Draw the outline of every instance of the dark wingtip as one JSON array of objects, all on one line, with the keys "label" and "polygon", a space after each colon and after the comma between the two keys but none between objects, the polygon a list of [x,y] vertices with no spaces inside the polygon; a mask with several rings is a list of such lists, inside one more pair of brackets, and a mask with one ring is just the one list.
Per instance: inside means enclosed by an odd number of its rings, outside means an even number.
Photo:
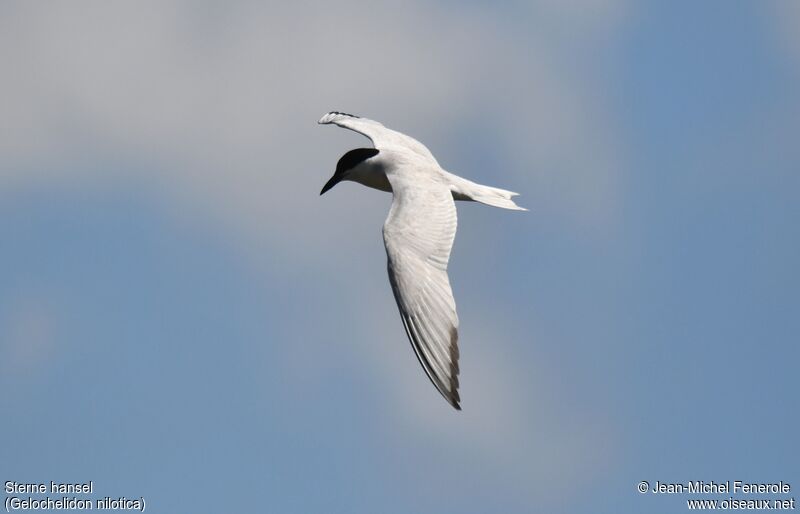
[{"label": "dark wingtip", "polygon": [[450,384],[451,388],[451,404],[457,411],[461,411],[460,400],[460,396],[458,391],[459,385],[458,375],[459,373],[459,366],[458,361],[460,356],[460,352],[458,346],[458,332],[456,327],[451,327],[450,332],[450,368],[451,380]]},{"label": "dark wingtip", "polygon": [[456,384],[456,389],[453,389],[450,394],[447,398],[448,402],[458,411],[461,411],[461,407],[460,402],[461,401],[459,393],[457,389],[458,386]]},{"label": "dark wingtip", "polygon": [[358,116],[347,113],[336,111],[330,111],[323,116],[318,122],[318,124],[326,124],[333,123],[336,117],[343,116],[352,118],[356,119],[360,117]]},{"label": "dark wingtip", "polygon": [[352,114],[336,111],[332,111],[328,113],[330,114],[346,116],[354,118],[358,118],[360,117]]}]

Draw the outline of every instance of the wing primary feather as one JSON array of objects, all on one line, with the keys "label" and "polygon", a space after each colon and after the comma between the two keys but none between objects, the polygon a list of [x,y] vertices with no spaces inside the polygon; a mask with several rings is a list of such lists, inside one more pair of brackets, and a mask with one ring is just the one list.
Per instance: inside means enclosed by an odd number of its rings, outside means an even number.
[{"label": "wing primary feather", "polygon": [[[443,379],[439,379],[435,372],[436,369],[425,354],[424,347],[413,323],[406,311],[392,270],[391,260],[387,264],[389,277],[395,299],[399,308],[404,329],[419,362],[429,380],[450,405],[457,410],[461,410],[459,394],[457,390],[459,383],[457,377],[452,374],[458,372],[458,364],[451,361],[449,365],[450,373],[449,378],[446,373],[442,373]],[[450,358],[458,358],[458,348],[453,349],[452,345],[454,341],[453,336],[457,342],[457,332],[454,327],[451,331],[450,345]],[[439,369],[444,372],[444,367]],[[447,387],[444,380],[447,380]]]},{"label": "wing primary feather", "polygon": [[435,364],[436,377],[440,377],[440,380],[444,385],[445,379],[449,379],[450,366],[448,361],[450,353],[444,354],[440,352],[437,343],[438,339],[429,325],[422,320],[411,318],[410,321],[416,332],[417,338],[417,343],[424,349],[429,362]]},{"label": "wing primary feather", "polygon": [[[415,355],[430,381],[450,405],[451,405],[457,410],[462,410],[459,404],[460,400],[457,390],[452,390],[449,394],[437,381],[431,373],[427,360],[418,347],[414,342],[415,338],[410,329],[406,318],[401,311],[401,319],[406,333],[409,339],[412,343]],[[456,380],[455,384],[458,385],[458,381]]]},{"label": "wing primary feather", "polygon": [[450,375],[451,379],[451,389],[453,397],[452,405],[458,410],[461,410],[460,403],[460,396],[458,391],[459,385],[459,381],[458,377],[459,373],[459,363],[460,351],[458,345],[458,332],[456,327],[451,327],[450,347],[451,359],[451,371]]},{"label": "wing primary feather", "polygon": [[432,348],[427,342],[418,324],[413,317],[408,317],[408,323],[413,333],[416,346],[421,350],[421,354],[432,373],[434,378],[436,387],[441,391],[446,391],[445,380],[448,370],[448,366],[440,362]]}]

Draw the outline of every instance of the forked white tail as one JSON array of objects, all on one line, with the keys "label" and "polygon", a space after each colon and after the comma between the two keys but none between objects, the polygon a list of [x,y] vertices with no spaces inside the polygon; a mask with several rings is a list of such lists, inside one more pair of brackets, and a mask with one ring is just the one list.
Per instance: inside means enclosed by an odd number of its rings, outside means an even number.
[{"label": "forked white tail", "polygon": [[479,184],[445,171],[442,173],[449,179],[454,199],[459,200],[474,201],[495,207],[513,210],[527,211],[528,209],[518,206],[511,198],[518,195],[518,193],[502,189]]}]

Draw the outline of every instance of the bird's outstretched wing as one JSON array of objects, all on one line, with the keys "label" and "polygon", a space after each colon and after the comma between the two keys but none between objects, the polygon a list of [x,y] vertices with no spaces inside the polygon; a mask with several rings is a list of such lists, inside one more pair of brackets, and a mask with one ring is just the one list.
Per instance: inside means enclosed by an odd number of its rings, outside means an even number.
[{"label": "bird's outstretched wing", "polygon": [[317,122],[321,124],[334,124],[355,131],[369,138],[377,149],[387,148],[403,148],[413,152],[437,165],[438,163],[428,148],[414,138],[388,128],[376,121],[349,114],[334,111],[326,114]]},{"label": "bird's outstretched wing", "polygon": [[393,202],[383,229],[384,241],[387,253],[389,278],[405,329],[420,362],[426,373],[437,389],[454,408],[460,410],[458,387],[458,319],[454,300],[447,273],[447,267],[457,225],[456,209],[451,192],[447,186],[432,179],[426,179],[417,174],[391,174],[389,178],[393,191]]}]

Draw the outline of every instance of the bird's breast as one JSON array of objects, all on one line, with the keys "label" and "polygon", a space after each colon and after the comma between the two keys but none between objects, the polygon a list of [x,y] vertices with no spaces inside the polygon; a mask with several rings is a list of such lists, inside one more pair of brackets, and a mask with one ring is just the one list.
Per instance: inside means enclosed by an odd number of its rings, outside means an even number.
[{"label": "bird's breast", "polygon": [[387,192],[392,192],[392,188],[390,183],[382,166],[362,166],[355,170],[351,175],[350,179],[363,185],[368,187]]}]

